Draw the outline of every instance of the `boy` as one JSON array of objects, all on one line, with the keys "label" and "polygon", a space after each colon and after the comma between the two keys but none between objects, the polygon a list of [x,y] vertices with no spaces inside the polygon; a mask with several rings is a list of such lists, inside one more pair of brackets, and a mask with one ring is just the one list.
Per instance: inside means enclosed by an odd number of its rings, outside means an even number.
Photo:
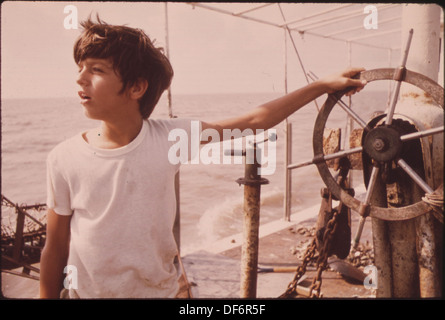
[{"label": "boy", "polygon": [[[56,146],[48,156],[48,215],[46,244],[41,257],[40,294],[42,298],[58,298],[63,287],[64,269],[67,265],[75,267],[76,289],[70,288],[69,296],[81,298],[174,298],[179,289],[177,271],[174,264],[177,249],[172,231],[175,215],[174,177],[180,166],[168,162],[168,149],[174,143],[168,140],[168,133],[175,128],[182,128],[190,134],[190,119],[155,120],[148,119],[162,93],[169,87],[173,74],[170,63],[159,49],[155,47],[142,30],[109,25],[99,20],[96,24],[90,19],[82,24],[84,30],[74,46],[74,58],[79,68],[78,84],[80,89],[79,95],[86,117],[102,121],[100,127],[84,132]],[[351,69],[341,74],[322,79],[283,97],[267,103],[242,116],[213,123],[201,122],[202,129],[216,129],[222,137],[222,129],[269,129],[312,100],[325,93],[351,88],[350,94],[362,89],[366,83],[349,78],[364,69]]]}]

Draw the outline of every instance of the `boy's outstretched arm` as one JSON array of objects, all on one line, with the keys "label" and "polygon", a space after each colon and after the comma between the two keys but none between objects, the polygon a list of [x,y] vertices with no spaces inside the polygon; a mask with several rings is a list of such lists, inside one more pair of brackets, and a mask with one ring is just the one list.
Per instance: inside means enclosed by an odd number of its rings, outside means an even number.
[{"label": "boy's outstretched arm", "polygon": [[284,96],[264,104],[241,116],[210,123],[202,122],[202,130],[210,128],[218,131],[222,138],[222,130],[227,129],[231,130],[236,129],[244,130],[249,129],[255,130],[260,129],[266,130],[276,125],[296,111],[313,100],[326,93],[331,93],[349,88],[351,88],[347,95],[353,94],[361,90],[366,84],[366,82],[350,78],[364,70],[363,68],[350,68],[342,72],[323,78]]},{"label": "boy's outstretched arm", "polygon": [[40,265],[40,298],[58,299],[63,286],[64,275],[63,271],[67,263],[69,250],[70,232],[70,226],[71,216],[63,216],[58,214],[53,210],[49,208],[47,216],[47,233],[46,242],[43,250],[42,251]]}]

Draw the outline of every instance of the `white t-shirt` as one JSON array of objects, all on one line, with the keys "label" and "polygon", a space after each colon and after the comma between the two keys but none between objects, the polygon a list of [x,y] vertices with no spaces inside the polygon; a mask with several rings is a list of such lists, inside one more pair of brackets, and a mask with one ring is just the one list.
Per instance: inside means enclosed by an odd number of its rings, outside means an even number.
[{"label": "white t-shirt", "polygon": [[71,235],[68,265],[74,266],[77,271],[77,287],[76,294],[81,298],[151,298],[174,297],[178,290],[178,273],[173,262],[178,251],[172,230],[175,218],[176,204],[174,178],[179,168],[179,164],[171,164],[168,159],[168,152],[174,141],[168,141],[168,133],[175,128],[181,128],[190,134],[191,121],[186,119],[156,120],[144,120],[141,131],[131,143],[123,147],[115,149],[99,149],[88,144],[80,134],[61,143],[50,152],[47,159],[48,191],[47,205],[60,215],[71,215]]}]

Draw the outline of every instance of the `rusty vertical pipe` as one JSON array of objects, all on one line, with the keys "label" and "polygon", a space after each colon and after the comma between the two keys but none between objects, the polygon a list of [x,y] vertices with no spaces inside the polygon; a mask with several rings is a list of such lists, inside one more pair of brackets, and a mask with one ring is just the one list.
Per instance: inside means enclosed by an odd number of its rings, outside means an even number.
[{"label": "rusty vertical pipe", "polygon": [[439,261],[441,261],[441,252],[437,249],[441,247],[441,240],[437,241],[441,232],[437,227],[438,223],[430,212],[426,214],[421,216],[416,219],[417,233],[417,249],[419,260],[419,270],[420,292],[420,296],[423,298],[436,298],[442,296],[442,287],[441,274],[442,270]]},{"label": "rusty vertical pipe", "polygon": [[[393,287],[393,297],[398,298],[419,298],[419,280],[418,265],[416,245],[416,232],[415,219],[399,221],[387,221],[391,246]],[[407,206],[420,200],[421,191],[413,180],[402,170],[398,170],[393,172],[395,182],[387,185],[388,203],[388,207],[402,207]]]},{"label": "rusty vertical pipe", "polygon": [[417,256],[415,243],[416,233],[414,220],[399,221],[388,221],[389,238],[391,243],[393,290],[393,297],[398,298],[415,298],[419,297],[419,281],[417,261]]},{"label": "rusty vertical pipe", "polygon": [[241,284],[241,298],[256,298],[257,282],[258,250],[259,240],[258,236],[259,234],[259,211],[260,187],[252,185],[244,185],[244,238],[242,248],[241,275],[242,273]]},{"label": "rusty vertical pipe", "polygon": [[392,278],[391,255],[391,248],[390,243],[388,239],[388,233],[386,221],[375,218],[372,218],[372,230],[374,253],[375,255],[374,262],[377,269],[377,283],[376,298],[391,298],[393,294],[392,291]]},{"label": "rusty vertical pipe", "polygon": [[244,234],[242,247],[241,266],[241,287],[240,298],[255,298],[257,289],[257,277],[258,255],[259,233],[259,218],[260,196],[260,184],[254,181],[259,181],[258,168],[258,163],[255,158],[256,148],[246,150],[246,158],[244,182],[244,224],[243,229]]},{"label": "rusty vertical pipe", "polygon": [[[386,221],[375,218],[372,218],[372,230],[374,253],[375,257],[374,262],[377,269],[377,283],[376,298],[388,298],[392,297],[392,287],[391,248]],[[375,205],[381,207],[386,207],[387,203],[386,186],[383,182],[379,174],[375,183],[373,192],[370,201],[371,205]]]},{"label": "rusty vertical pipe", "polygon": [[246,150],[246,155],[245,174],[244,179],[238,179],[239,184],[244,184],[244,223],[243,232],[244,234],[242,247],[241,266],[240,298],[256,298],[257,288],[258,251],[259,243],[260,204],[260,198],[261,184],[267,183],[267,179],[262,179],[258,172],[260,160],[258,158],[261,153],[256,151],[261,151],[255,144],[254,148]]}]

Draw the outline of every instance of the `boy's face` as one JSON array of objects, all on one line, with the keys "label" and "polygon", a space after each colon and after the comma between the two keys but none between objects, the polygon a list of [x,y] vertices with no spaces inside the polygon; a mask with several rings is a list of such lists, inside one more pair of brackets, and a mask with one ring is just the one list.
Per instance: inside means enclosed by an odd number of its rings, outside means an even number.
[{"label": "boy's face", "polygon": [[87,58],[79,63],[79,75],[77,81],[81,89],[78,93],[81,99],[81,103],[84,107],[86,116],[92,119],[101,120],[108,120],[114,118],[123,116],[127,105],[131,101],[125,91],[120,93],[123,86],[120,76],[114,70],[112,61],[108,59]]}]

